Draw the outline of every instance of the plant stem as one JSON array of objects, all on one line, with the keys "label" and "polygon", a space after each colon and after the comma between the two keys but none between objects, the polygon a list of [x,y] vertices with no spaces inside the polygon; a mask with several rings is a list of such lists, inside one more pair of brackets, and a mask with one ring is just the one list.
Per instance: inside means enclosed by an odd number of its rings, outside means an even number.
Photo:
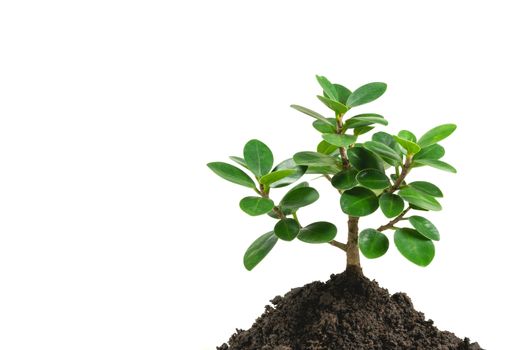
[{"label": "plant stem", "polygon": [[347,245],[341,242],[334,240],[333,240],[328,243],[346,252],[347,250]]},{"label": "plant stem", "polygon": [[394,184],[384,192],[388,193],[392,193],[399,189],[399,188],[410,171],[412,162],[412,156],[408,155],[404,164],[403,164],[401,173],[397,178]]},{"label": "plant stem", "polygon": [[402,220],[404,216],[410,209],[410,207],[408,207],[396,217],[386,224],[381,226],[376,230],[379,231],[384,231],[388,229],[393,229],[395,224]]}]

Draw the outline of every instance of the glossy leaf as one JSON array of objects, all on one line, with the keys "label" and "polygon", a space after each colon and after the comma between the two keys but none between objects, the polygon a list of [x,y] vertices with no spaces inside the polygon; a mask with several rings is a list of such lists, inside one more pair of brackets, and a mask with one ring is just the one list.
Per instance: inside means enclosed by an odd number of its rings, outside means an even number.
[{"label": "glossy leaf", "polygon": [[354,188],[345,191],[341,196],[340,201],[340,205],[343,212],[351,216],[360,217],[364,216],[369,215],[376,211],[379,205],[378,200],[374,192],[366,188],[362,187],[352,187]]},{"label": "glossy leaf", "polygon": [[243,155],[244,153],[244,159],[249,169],[258,177],[268,174],[272,168],[273,164],[273,155],[270,149],[265,144],[258,140],[253,139],[247,142],[244,148]]},{"label": "glossy leaf", "polygon": [[375,100],[381,96],[386,90],[387,86],[385,83],[377,82],[372,82],[374,83],[369,83],[360,87],[353,92],[349,97],[346,103],[347,107],[354,107],[371,102]]},{"label": "glossy leaf", "polygon": [[418,164],[425,165],[441,170],[453,173],[457,173],[457,170],[451,165],[447,163],[440,160],[426,159],[419,159],[414,163]]},{"label": "glossy leaf", "polygon": [[417,139],[415,135],[411,132],[407,130],[401,130],[398,134],[399,137],[412,142],[415,143],[416,143]]},{"label": "glossy leaf", "polygon": [[332,124],[329,120],[320,114],[312,110],[302,106],[296,105],[291,105],[292,108],[303,113],[316,119],[326,124],[331,126]]},{"label": "glossy leaf", "polygon": [[428,147],[422,148],[421,151],[416,154],[413,159],[415,160],[424,159],[432,159],[436,160],[442,158],[445,154],[445,150],[441,145],[435,144]]},{"label": "glossy leaf", "polygon": [[358,172],[356,170],[352,169],[347,169],[338,173],[333,176],[331,182],[334,187],[338,189],[343,190],[349,189],[353,187],[357,184],[356,176]]},{"label": "glossy leaf", "polygon": [[255,188],[255,184],[253,180],[244,172],[238,168],[227,163],[219,162],[211,162],[206,165],[215,173],[226,180],[243,186],[251,188]]},{"label": "glossy leaf", "polygon": [[326,77],[317,75],[316,74],[316,78],[321,87],[328,98],[335,101],[338,101],[338,93],[335,87]]},{"label": "glossy leaf", "polygon": [[387,251],[389,247],[389,241],[386,235],[374,229],[364,229],[359,235],[358,241],[360,250],[365,257],[372,259],[380,257],[384,255]]},{"label": "glossy leaf", "polygon": [[337,227],[331,223],[322,221],[313,223],[305,227],[301,228],[297,237],[300,240],[307,243],[326,243],[332,241],[335,237],[337,233]]},{"label": "glossy leaf", "polygon": [[341,103],[337,101],[335,101],[324,96],[318,95],[317,98],[322,102],[329,108],[335,112],[340,115],[344,114],[348,111],[348,107]]},{"label": "glossy leaf", "polygon": [[241,157],[233,156],[228,157],[233,161],[245,168],[249,170],[247,165],[243,158]]},{"label": "glossy leaf", "polygon": [[393,137],[396,141],[398,143],[405,149],[408,153],[413,155],[418,153],[421,149],[421,148],[418,144],[394,135]]},{"label": "glossy leaf", "polygon": [[305,173],[309,174],[313,174],[332,175],[337,173],[341,170],[341,166],[308,166],[307,172]]},{"label": "glossy leaf", "polygon": [[440,236],[439,232],[432,222],[425,218],[420,216],[410,216],[409,221],[414,228],[421,234],[427,238],[436,241],[440,241]]},{"label": "glossy leaf", "polygon": [[427,132],[419,139],[417,143],[423,148],[427,147],[436,143],[446,138],[453,133],[456,129],[456,124],[445,124],[436,127],[432,129]]},{"label": "glossy leaf", "polygon": [[264,185],[269,185],[292,175],[296,173],[296,169],[283,169],[281,170],[277,170],[270,173],[261,177],[259,180],[260,183]]},{"label": "glossy leaf", "polygon": [[306,172],[307,168],[306,166],[300,166],[295,163],[292,159],[287,159],[276,166],[272,171],[277,171],[287,169],[292,169],[296,171],[294,173],[286,177],[271,184],[270,187],[274,188],[278,188],[286,186],[291,184],[295,182],[301,178]]},{"label": "glossy leaf", "polygon": [[374,129],[374,127],[372,126],[361,126],[363,127],[358,127],[354,128],[354,135],[358,136],[361,135],[362,135]]},{"label": "glossy leaf", "polygon": [[333,157],[317,152],[306,151],[304,152],[300,152],[295,154],[293,158],[296,164],[300,165],[313,166],[336,166],[340,163]]},{"label": "glossy leaf", "polygon": [[385,132],[381,131],[377,132],[372,135],[372,141],[374,141],[382,143],[387,146],[395,150],[396,142],[393,137],[393,136]]},{"label": "glossy leaf", "polygon": [[357,136],[351,135],[339,134],[335,134],[331,133],[333,134],[323,134],[322,137],[325,141],[332,145],[339,147],[347,147],[356,142],[357,138]]},{"label": "glossy leaf", "polygon": [[352,147],[347,151],[347,155],[350,163],[352,167],[359,171],[365,169],[373,168],[382,171],[384,171],[383,161],[377,156],[372,152],[362,147]]},{"label": "glossy leaf", "polygon": [[424,267],[429,265],[435,256],[435,250],[433,242],[419,233],[415,230],[407,228],[403,228],[395,231],[394,236],[394,242],[397,248],[404,257],[415,264]]},{"label": "glossy leaf", "polygon": [[[337,100],[339,102],[345,105],[347,100],[351,93],[351,92],[349,89],[342,85],[338,84],[333,84],[337,92],[338,97]],[[324,96],[329,98],[329,96],[324,91]]]},{"label": "glossy leaf", "polygon": [[404,210],[405,204],[402,198],[395,194],[385,193],[380,196],[379,201],[380,208],[384,215],[388,218],[392,218],[397,216]]},{"label": "glossy leaf", "polygon": [[286,241],[290,241],[294,239],[297,235],[299,233],[300,227],[296,220],[290,218],[286,218],[278,221],[274,228],[274,232],[277,237],[281,239]]},{"label": "glossy leaf", "polygon": [[314,188],[308,187],[301,187],[292,190],[287,193],[282,199],[280,203],[280,207],[284,209],[295,209],[309,205],[315,202],[319,198],[319,194]]},{"label": "glossy leaf", "polygon": [[247,250],[244,256],[244,265],[246,269],[250,271],[263,260],[272,249],[275,245],[278,239],[272,231],[261,236],[252,243]]},{"label": "glossy leaf", "polygon": [[239,204],[240,208],[247,214],[252,216],[256,216],[265,214],[269,212],[273,209],[274,205],[273,201],[271,199],[253,196],[242,198]]},{"label": "glossy leaf", "polygon": [[333,124],[334,125],[329,125],[324,122],[319,120],[315,120],[312,124],[314,128],[318,131],[322,133],[335,133],[336,131],[336,119],[334,118],[326,118],[329,122]]},{"label": "glossy leaf", "polygon": [[415,189],[428,194],[434,197],[438,197],[439,198],[443,197],[443,194],[441,190],[435,185],[429,182],[423,181],[416,181],[409,184],[410,187],[415,188]]},{"label": "glossy leaf", "polygon": [[357,174],[356,179],[359,183],[361,185],[370,189],[384,189],[390,186],[390,182],[387,176],[382,172],[375,169],[364,169]]},{"label": "glossy leaf", "polygon": [[406,187],[401,189],[398,193],[400,197],[401,197],[408,202],[416,206],[429,210],[438,211],[442,209],[441,205],[435,198],[428,194],[417,190],[414,188]]},{"label": "glossy leaf", "polygon": [[393,165],[397,165],[401,163],[401,159],[400,155],[391,148],[387,146],[382,143],[375,141],[368,141],[364,143],[364,147],[369,150],[377,154],[378,155],[389,164]]},{"label": "glossy leaf", "polygon": [[372,124],[388,125],[388,121],[378,114],[368,113],[366,114],[362,114],[354,116],[345,121],[344,126],[346,128],[355,128],[359,127],[368,126]]},{"label": "glossy leaf", "polygon": [[333,153],[338,150],[338,147],[331,144],[324,140],[323,140],[318,144],[317,148],[317,152],[320,153],[329,155]]}]

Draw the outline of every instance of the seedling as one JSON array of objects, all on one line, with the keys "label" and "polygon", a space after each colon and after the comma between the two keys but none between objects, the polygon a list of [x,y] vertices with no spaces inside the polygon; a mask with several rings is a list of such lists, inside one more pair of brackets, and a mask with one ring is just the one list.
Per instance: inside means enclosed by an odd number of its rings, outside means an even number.
[{"label": "seedling", "polygon": [[[347,266],[360,267],[360,251],[367,258],[373,259],[383,256],[389,248],[389,238],[384,232],[393,231],[394,244],[403,256],[416,265],[425,266],[430,264],[435,254],[434,242],[440,240],[440,234],[432,222],[420,215],[408,216],[409,211],[440,211],[441,206],[437,199],[443,197],[442,191],[435,185],[426,181],[408,182],[407,177],[413,168],[427,166],[454,173],[455,168],[441,160],[446,151],[438,143],[453,133],[456,128],[455,124],[446,124],[435,127],[418,138],[409,130],[401,130],[395,135],[380,131],[373,134],[369,140],[363,140],[364,136],[377,127],[389,125],[387,120],[379,114],[367,113],[347,117],[350,110],[375,100],[385,93],[387,85],[379,82],[368,83],[352,91],[340,84],[333,84],[324,76],[316,76],[323,93],[316,97],[335,114],[330,118],[302,106],[290,105],[296,110],[314,118],[313,127],[320,133],[321,139],[315,151],[300,152],[274,166],[273,155],[269,147],[259,140],[249,140],[244,147],[243,157],[229,157],[233,161],[250,172],[253,178],[238,167],[222,162],[212,162],[207,165],[216,174],[229,181],[254,190],[256,195],[241,199],[240,208],[250,216],[267,215],[276,220],[272,229],[255,240],[249,247],[244,256],[244,266],[249,270],[253,269],[273,248],[279,240],[290,241],[297,239],[306,243],[329,244],[345,252]],[[347,243],[336,241],[337,228],[334,224],[324,221],[310,223],[304,226],[299,222],[298,213],[300,208],[313,204],[319,197],[319,192],[307,182],[301,182],[287,191],[278,203],[269,196],[271,191],[292,185],[306,174],[316,174],[327,179],[340,194],[340,206],[343,213],[347,215]],[[389,221],[375,228],[368,227],[359,231],[360,218],[370,215],[379,209]]]}]

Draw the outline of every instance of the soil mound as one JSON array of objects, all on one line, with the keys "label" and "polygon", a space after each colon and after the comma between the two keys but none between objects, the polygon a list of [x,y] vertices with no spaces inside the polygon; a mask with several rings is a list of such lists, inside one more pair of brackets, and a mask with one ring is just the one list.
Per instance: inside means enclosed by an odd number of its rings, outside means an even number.
[{"label": "soil mound", "polygon": [[374,281],[369,280],[356,270],[349,269],[343,273],[331,276],[330,280],[325,283],[315,282],[293,289],[283,297],[278,296],[271,300],[272,306],[266,306],[265,311],[248,330],[238,330],[231,337],[228,343],[216,348],[220,350],[376,350],[406,349],[421,350],[480,350],[478,343],[470,343],[469,338],[461,339],[450,332],[437,330],[432,320],[425,320],[424,314],[415,310],[409,297],[402,292],[391,295]]}]

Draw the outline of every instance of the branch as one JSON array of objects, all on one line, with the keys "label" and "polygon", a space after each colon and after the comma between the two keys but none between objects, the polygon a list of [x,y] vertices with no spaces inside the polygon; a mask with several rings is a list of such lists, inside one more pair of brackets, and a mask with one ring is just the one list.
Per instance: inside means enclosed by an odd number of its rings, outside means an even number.
[{"label": "branch", "polygon": [[408,207],[395,218],[386,224],[381,226],[376,230],[379,231],[384,231],[388,229],[394,228],[394,225],[399,222],[410,209],[410,207]]},{"label": "branch", "polygon": [[393,185],[384,192],[388,193],[392,193],[399,189],[399,188],[408,174],[411,168],[412,161],[412,157],[408,155],[405,162],[402,167],[402,171],[400,175],[398,177]]},{"label": "branch", "polygon": [[331,244],[331,245],[341,249],[346,252],[347,248],[347,245],[338,241],[334,240],[331,241],[327,243]]}]

